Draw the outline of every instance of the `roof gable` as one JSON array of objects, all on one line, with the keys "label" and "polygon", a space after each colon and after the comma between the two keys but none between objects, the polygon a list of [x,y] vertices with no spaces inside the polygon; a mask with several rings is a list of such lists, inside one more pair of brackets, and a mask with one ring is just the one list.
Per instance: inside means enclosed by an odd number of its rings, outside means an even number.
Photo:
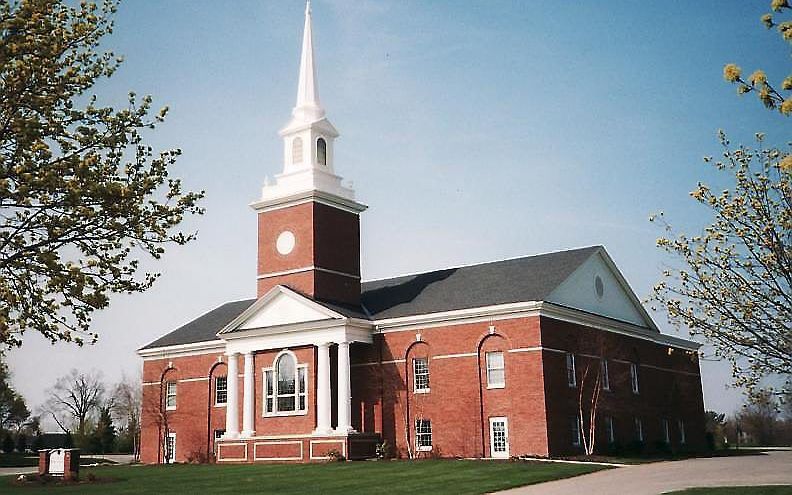
[{"label": "roof gable", "polygon": [[274,287],[218,332],[219,336],[237,331],[251,330],[302,323],[345,318],[345,316],[306,297],[284,286],[278,286]]},{"label": "roof gable", "polygon": [[643,327],[657,330],[656,326],[623,276],[608,255],[603,247],[583,263],[549,294],[545,300],[553,303],[626,322]]}]

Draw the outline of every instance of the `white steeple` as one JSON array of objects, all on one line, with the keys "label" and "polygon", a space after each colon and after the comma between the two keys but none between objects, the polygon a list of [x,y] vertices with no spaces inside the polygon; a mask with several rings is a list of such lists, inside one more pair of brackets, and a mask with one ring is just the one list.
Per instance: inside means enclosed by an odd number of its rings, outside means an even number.
[{"label": "white steeple", "polygon": [[314,62],[311,9],[310,0],[306,4],[305,17],[299,78],[296,104],[292,112],[293,116],[298,119],[305,121],[315,121],[321,119],[325,113],[321,105],[318,93],[318,84]]},{"label": "white steeple", "polygon": [[317,73],[314,57],[311,4],[308,0],[306,6],[296,104],[292,111],[292,117],[288,123],[278,134],[284,139],[283,172],[277,175],[272,183],[265,182],[261,199],[252,205],[255,209],[265,208],[289,198],[309,195],[313,196],[332,197],[346,205],[354,204],[353,209],[362,211],[365,207],[354,202],[354,192],[351,187],[342,186],[342,178],[334,174],[333,157],[334,140],[340,135],[325,115],[325,111],[320,102],[318,91]]}]

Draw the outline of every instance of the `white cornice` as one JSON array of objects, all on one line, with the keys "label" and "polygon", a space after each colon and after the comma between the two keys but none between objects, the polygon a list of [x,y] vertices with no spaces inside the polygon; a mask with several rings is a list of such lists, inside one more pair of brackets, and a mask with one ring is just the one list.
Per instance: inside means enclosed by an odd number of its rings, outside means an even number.
[{"label": "white cornice", "polygon": [[190,355],[209,354],[224,350],[226,343],[222,340],[218,340],[173,345],[139,349],[136,353],[145,360],[161,359],[162,358],[186,356]]},{"label": "white cornice", "polygon": [[307,203],[312,201],[353,213],[358,214],[366,210],[368,206],[342,197],[317,190],[307,190],[282,197],[273,199],[262,200],[251,203],[250,206],[259,213],[276,210]]}]

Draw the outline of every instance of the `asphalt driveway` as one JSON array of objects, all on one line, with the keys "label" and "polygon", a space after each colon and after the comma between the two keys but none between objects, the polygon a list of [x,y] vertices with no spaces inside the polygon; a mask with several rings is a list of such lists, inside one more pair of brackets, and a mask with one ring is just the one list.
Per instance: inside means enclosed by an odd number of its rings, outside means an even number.
[{"label": "asphalt driveway", "polygon": [[549,482],[498,492],[498,495],[572,495],[576,494],[589,495],[611,495],[615,493],[622,493],[636,495],[654,495],[693,487],[740,486],[781,484],[792,485],[792,451],[772,451],[759,455],[692,459],[680,461],[662,462],[616,468],[568,479]]}]

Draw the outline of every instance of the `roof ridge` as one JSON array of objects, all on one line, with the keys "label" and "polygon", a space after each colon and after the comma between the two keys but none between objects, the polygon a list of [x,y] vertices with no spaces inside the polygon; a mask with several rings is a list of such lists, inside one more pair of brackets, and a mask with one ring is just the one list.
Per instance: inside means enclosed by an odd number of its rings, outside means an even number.
[{"label": "roof ridge", "polygon": [[442,268],[433,269],[424,271],[408,273],[374,279],[365,280],[361,280],[361,284],[373,282],[380,282],[390,280],[395,280],[401,278],[418,276],[448,270],[454,270],[462,268],[467,268],[477,266],[481,266],[498,263],[538,257],[584,250],[589,249],[604,248],[604,245],[591,245],[584,246],[534,254],[532,255],[523,255],[488,261],[464,264]]}]

